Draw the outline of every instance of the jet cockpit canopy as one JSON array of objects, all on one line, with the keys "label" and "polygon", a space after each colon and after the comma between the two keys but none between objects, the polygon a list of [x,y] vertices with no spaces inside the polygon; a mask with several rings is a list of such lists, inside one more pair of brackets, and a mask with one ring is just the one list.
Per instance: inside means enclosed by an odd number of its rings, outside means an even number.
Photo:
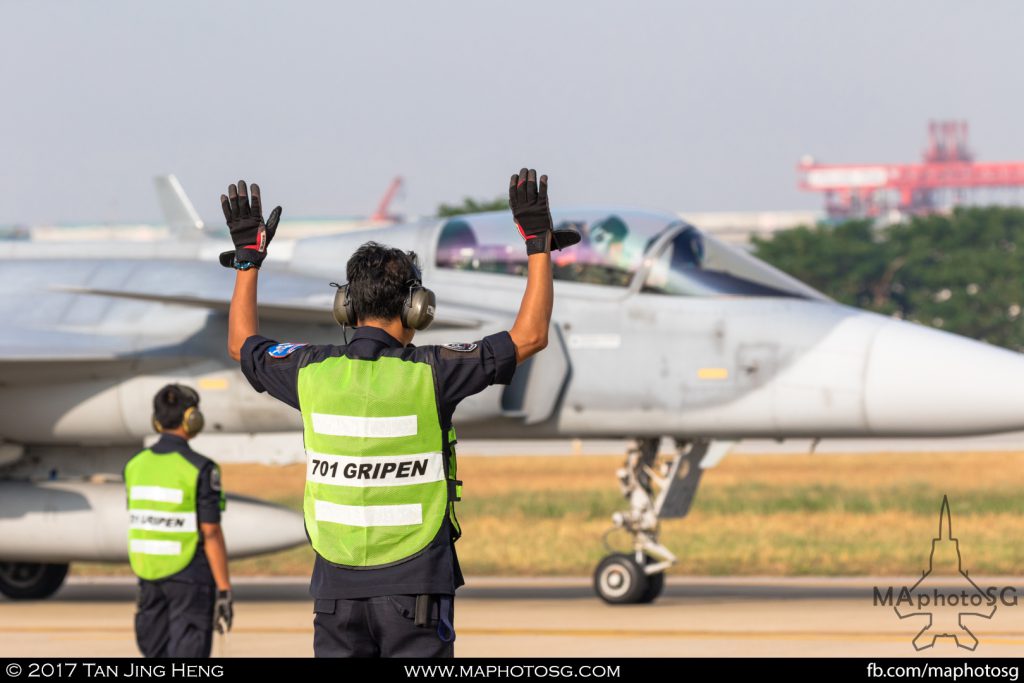
[{"label": "jet cockpit canopy", "polygon": [[[552,212],[555,226],[575,228],[583,236],[580,243],[566,250],[552,252],[553,276],[557,280],[635,289],[647,293],[681,296],[758,296],[826,299],[821,293],[737,248],[705,234],[670,214],[627,209],[619,210],[584,209]],[[439,230],[436,252],[436,266],[440,268],[525,276],[527,259],[521,238],[515,230],[509,212],[496,212],[452,217]]]}]

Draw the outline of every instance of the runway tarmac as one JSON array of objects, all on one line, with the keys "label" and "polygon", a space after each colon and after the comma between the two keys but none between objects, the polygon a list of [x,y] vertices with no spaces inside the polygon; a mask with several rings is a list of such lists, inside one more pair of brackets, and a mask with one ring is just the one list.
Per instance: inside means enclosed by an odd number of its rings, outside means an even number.
[{"label": "runway tarmac", "polygon": [[[910,641],[929,619],[923,615],[900,620],[891,607],[874,606],[872,586],[911,585],[915,578],[711,578],[671,577],[660,601],[646,606],[607,606],[594,597],[587,577],[554,579],[471,578],[456,599],[457,656],[844,656],[877,657],[918,655]],[[137,655],[132,624],[135,584],[130,578],[72,578],[52,600],[28,603],[0,600],[0,657],[92,657]],[[215,642],[214,656],[312,656],[312,607],[303,578],[237,580],[235,628],[226,640]],[[1000,606],[992,618],[966,617],[965,622],[981,643],[973,654],[982,656],[1024,656],[1024,607]],[[921,656],[964,656],[972,653],[943,637]],[[1013,579],[986,579],[984,585],[1014,585]]]}]

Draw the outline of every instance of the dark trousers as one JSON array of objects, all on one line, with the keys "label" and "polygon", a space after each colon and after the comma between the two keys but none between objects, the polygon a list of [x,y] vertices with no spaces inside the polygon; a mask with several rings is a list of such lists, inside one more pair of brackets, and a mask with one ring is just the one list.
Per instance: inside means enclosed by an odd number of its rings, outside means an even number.
[{"label": "dark trousers", "polygon": [[155,582],[140,579],[135,625],[137,645],[146,658],[209,658],[212,646],[213,616],[216,593],[214,584],[199,584],[170,580]]},{"label": "dark trousers", "polygon": [[[314,656],[319,657],[398,657],[437,658],[454,656],[454,596],[432,596],[427,624],[423,626],[415,626],[416,595],[391,595],[356,599],[315,599],[314,604]],[[442,603],[446,606],[446,619],[440,620]]]}]

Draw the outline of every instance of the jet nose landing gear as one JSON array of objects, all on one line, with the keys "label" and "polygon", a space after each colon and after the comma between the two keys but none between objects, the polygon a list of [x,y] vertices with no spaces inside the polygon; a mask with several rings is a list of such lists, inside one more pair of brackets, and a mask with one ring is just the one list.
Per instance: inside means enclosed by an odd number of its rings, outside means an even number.
[{"label": "jet nose landing gear", "polygon": [[626,554],[616,553],[605,557],[598,566],[594,575],[594,587],[599,596],[608,604],[642,604],[651,602],[659,596],[664,586],[664,571],[659,571],[653,574],[647,574],[644,567],[634,558]]},{"label": "jet nose landing gear", "polygon": [[627,453],[625,466],[618,471],[620,487],[624,496],[630,503],[630,509],[612,514],[613,527],[605,535],[605,543],[609,550],[608,535],[615,530],[623,530],[632,536],[633,554],[612,552],[601,561],[595,571],[593,581],[595,592],[608,604],[640,604],[653,602],[664,589],[664,571],[677,561],[675,555],[657,541],[660,519],[684,517],[690,509],[702,472],[700,464],[709,448],[710,441],[676,441],[676,453],[661,464],[657,463],[659,438],[640,438]]}]

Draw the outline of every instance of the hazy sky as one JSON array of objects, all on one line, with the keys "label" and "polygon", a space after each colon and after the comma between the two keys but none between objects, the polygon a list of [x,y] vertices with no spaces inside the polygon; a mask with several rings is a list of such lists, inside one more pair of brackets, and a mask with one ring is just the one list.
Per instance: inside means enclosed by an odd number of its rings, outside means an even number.
[{"label": "hazy sky", "polygon": [[911,161],[919,158],[928,118],[967,118],[980,159],[1024,159],[1023,4],[1016,2],[879,1],[599,2],[593,0],[393,2],[217,2],[182,0],[159,2],[67,2],[0,0],[0,93],[0,223],[160,221],[150,176],[176,172],[204,219],[220,221],[218,195],[237,177],[260,181],[267,201],[284,205],[285,217],[369,213],[395,173],[408,179],[402,209],[428,214],[442,201],[502,195],[510,173],[527,164],[550,174],[554,203],[618,202],[655,208],[700,210],[818,208],[819,197],[798,192],[794,167],[803,152],[828,161]]}]

